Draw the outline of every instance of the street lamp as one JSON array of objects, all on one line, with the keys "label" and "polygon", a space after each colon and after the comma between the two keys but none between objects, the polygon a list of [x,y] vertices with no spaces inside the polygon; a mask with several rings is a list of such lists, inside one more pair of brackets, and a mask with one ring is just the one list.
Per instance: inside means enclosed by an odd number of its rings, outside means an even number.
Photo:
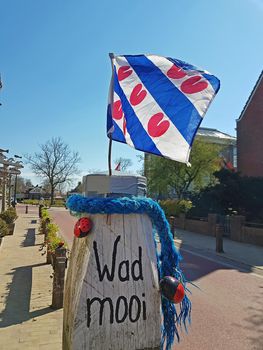
[{"label": "street lamp", "polygon": [[[3,164],[3,168],[2,166],[0,173],[1,173],[3,178],[2,195],[2,211],[5,211],[6,207],[6,180],[8,175],[12,176],[12,171],[9,171],[8,167],[11,166],[15,167],[15,171],[13,168],[13,174],[17,175],[16,176],[16,180],[15,185],[17,181],[17,177],[18,171],[20,174],[19,168],[23,168],[23,166],[20,161],[15,162],[14,158],[10,158],[8,159],[4,156],[2,152],[0,151],[0,164]],[[7,152],[9,151],[7,150],[2,150],[2,151]],[[16,189],[15,188],[15,193],[16,193]],[[16,194],[15,195],[16,198]]]},{"label": "street lamp", "polygon": [[12,166],[15,165],[14,161],[12,158],[8,159],[4,158],[6,157],[1,157],[0,160],[0,164],[3,164],[3,166],[1,169],[2,174],[3,178],[2,193],[2,211],[5,211],[6,207],[6,180],[8,173],[8,166]]},{"label": "street lamp", "polygon": [[[17,184],[17,177],[18,173],[16,171],[15,178],[15,183],[14,192],[14,196],[13,201],[15,207],[16,204],[16,200]],[[20,169],[24,168],[23,164],[22,166],[22,161],[16,161],[15,164],[15,168],[18,172],[19,170]],[[16,158],[22,159],[22,156],[16,155],[13,156]]]},{"label": "street lamp", "polygon": [[[0,164],[4,164],[2,163],[6,160],[6,156],[2,153],[7,153],[10,151],[6,149],[1,149],[0,147]],[[3,167],[1,168],[0,169],[0,177],[2,177],[2,181],[1,181],[2,183],[1,184],[4,191],[5,189],[5,185],[4,187],[5,179],[5,173],[1,170],[4,170],[4,167]],[[2,192],[2,204],[3,202],[3,197],[5,197]]]},{"label": "street lamp", "polygon": [[17,184],[17,175],[20,175],[22,171],[18,170],[24,167],[20,164],[16,164],[13,168],[9,168],[10,180],[9,198],[9,206],[11,203],[11,176],[14,175],[15,175],[15,182],[14,191],[13,204],[15,207],[16,202],[16,198]]}]

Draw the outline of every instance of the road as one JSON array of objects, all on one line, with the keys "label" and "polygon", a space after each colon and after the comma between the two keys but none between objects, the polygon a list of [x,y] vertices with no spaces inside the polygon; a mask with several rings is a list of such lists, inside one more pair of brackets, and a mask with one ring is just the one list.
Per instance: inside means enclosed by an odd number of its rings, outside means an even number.
[{"label": "road", "polygon": [[[190,285],[192,306],[192,323],[187,334],[181,331],[181,340],[179,344],[175,344],[174,349],[181,350],[263,350],[263,278],[241,267],[237,264],[227,261],[224,263],[221,259],[217,261],[217,256],[213,259],[202,256],[194,251],[185,251],[182,243],[181,250],[184,259],[181,265],[186,277],[195,285]],[[67,210],[60,208],[52,208],[50,212],[54,219],[61,229],[61,233],[67,241],[70,247],[73,240],[73,227],[77,219],[71,216]]]}]

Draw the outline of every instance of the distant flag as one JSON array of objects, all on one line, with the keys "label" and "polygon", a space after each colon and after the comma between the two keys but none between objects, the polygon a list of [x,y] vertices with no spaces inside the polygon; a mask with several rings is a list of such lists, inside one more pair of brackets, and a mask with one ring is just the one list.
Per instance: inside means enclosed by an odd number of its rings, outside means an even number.
[{"label": "distant flag", "polygon": [[117,171],[121,171],[121,162],[119,162],[116,167],[115,170]]},{"label": "distant flag", "polygon": [[216,77],[185,62],[175,59],[153,55],[124,55],[124,56],[111,56],[113,70],[113,74],[110,89],[107,116],[107,133],[114,140],[127,144],[136,149],[172,159],[184,163],[188,163],[191,148],[195,135],[205,113],[220,87],[220,81]]},{"label": "distant flag", "polygon": [[236,170],[231,161],[227,161],[223,156],[222,158],[222,167],[225,169],[229,170],[233,172],[237,171]]}]

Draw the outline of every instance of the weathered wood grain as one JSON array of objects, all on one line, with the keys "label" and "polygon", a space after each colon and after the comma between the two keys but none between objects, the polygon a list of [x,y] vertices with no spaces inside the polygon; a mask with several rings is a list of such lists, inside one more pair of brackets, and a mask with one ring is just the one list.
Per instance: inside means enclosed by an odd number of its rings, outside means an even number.
[{"label": "weathered wood grain", "polygon": [[[126,350],[159,349],[160,341],[161,318],[160,313],[160,299],[156,261],[156,253],[152,233],[152,226],[149,218],[145,215],[132,214],[128,215],[119,215],[96,215],[90,216],[94,225],[90,234],[85,238],[75,238],[70,258],[65,289],[63,339],[63,350]],[[106,264],[110,273],[100,277],[99,267],[102,271]],[[115,246],[115,272],[113,279],[111,274]]]}]

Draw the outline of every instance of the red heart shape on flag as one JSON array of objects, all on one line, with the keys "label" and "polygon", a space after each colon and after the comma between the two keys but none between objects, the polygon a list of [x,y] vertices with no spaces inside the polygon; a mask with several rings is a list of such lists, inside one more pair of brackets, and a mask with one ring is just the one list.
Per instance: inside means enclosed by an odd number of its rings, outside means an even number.
[{"label": "red heart shape on flag", "polygon": [[160,112],[156,114],[151,117],[148,123],[148,132],[151,137],[159,137],[163,135],[168,129],[170,125],[170,122],[167,120],[162,121],[164,114]]},{"label": "red heart shape on flag", "polygon": [[175,65],[174,65],[168,70],[167,75],[168,77],[172,79],[180,79],[186,76],[187,75],[183,70],[182,68]]},{"label": "red heart shape on flag", "polygon": [[120,120],[122,118],[123,114],[122,108],[122,104],[120,100],[116,101],[115,101],[113,105],[113,113],[112,117],[117,120]]},{"label": "red heart shape on flag", "polygon": [[132,74],[132,69],[130,69],[130,66],[123,66],[119,68],[118,73],[118,80],[121,81],[123,80]]},{"label": "red heart shape on flag", "polygon": [[[205,89],[208,87],[208,82],[203,80],[205,78],[198,76],[194,76],[184,81],[181,85],[181,91],[187,94],[191,94],[203,91]],[[200,81],[201,80],[203,81]]]},{"label": "red heart shape on flag", "polygon": [[147,94],[147,92],[146,90],[142,90],[142,84],[137,84],[134,88],[131,94],[130,99],[130,103],[134,106],[139,104],[143,101]]}]

